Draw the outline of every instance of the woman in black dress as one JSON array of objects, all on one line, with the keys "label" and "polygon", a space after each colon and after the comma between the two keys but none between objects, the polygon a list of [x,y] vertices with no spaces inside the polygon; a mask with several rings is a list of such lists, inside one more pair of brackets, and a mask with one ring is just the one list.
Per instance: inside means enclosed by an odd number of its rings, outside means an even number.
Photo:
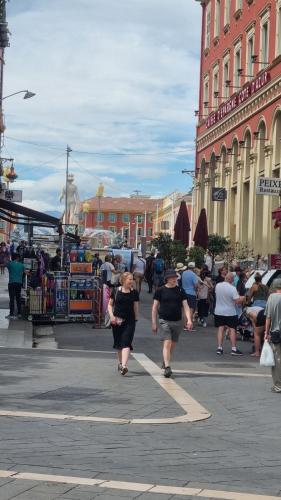
[{"label": "woman in black dress", "polygon": [[113,348],[117,349],[118,363],[118,369],[123,376],[129,371],[127,366],[130,352],[132,349],[132,343],[134,335],[136,323],[138,319],[139,309],[139,295],[137,291],[133,289],[133,274],[126,272],[121,275],[120,280],[121,285],[115,293],[113,290],[108,306],[108,312],[111,320],[114,342]]}]

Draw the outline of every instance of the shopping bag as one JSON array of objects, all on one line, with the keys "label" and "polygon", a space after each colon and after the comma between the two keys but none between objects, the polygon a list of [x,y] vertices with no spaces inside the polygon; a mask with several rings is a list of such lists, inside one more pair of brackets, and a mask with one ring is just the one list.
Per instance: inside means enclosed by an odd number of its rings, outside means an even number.
[{"label": "shopping bag", "polygon": [[263,366],[271,367],[275,366],[275,363],[273,351],[271,346],[267,340],[265,340],[263,346],[260,359],[260,365]]}]

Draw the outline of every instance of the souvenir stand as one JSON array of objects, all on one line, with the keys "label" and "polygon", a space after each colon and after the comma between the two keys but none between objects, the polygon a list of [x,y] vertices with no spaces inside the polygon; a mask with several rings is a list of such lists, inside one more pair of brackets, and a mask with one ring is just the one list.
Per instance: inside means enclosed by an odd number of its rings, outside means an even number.
[{"label": "souvenir stand", "polygon": [[87,262],[79,263],[72,263],[70,265],[70,273],[68,281],[68,294],[69,300],[68,315],[69,321],[93,321],[99,327],[101,323],[101,300],[102,296],[101,291],[101,279],[97,276],[93,276],[92,263]]}]

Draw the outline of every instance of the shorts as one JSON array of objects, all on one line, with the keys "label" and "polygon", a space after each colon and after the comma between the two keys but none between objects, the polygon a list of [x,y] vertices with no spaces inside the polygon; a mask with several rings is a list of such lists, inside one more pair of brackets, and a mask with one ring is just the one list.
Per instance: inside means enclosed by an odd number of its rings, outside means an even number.
[{"label": "shorts", "polygon": [[160,333],[160,340],[162,341],[167,340],[171,340],[174,342],[178,342],[178,340],[183,328],[182,320],[178,321],[170,321],[162,319],[159,319]]},{"label": "shorts", "polygon": [[186,299],[189,307],[193,309],[194,311],[196,308],[197,302],[196,297],[195,295],[186,294]]},{"label": "shorts", "polygon": [[264,313],[264,310],[262,310],[258,312],[256,320],[256,326],[258,327],[265,326],[266,321],[266,317]]},{"label": "shorts", "polygon": [[237,315],[233,316],[229,316],[217,315],[215,313],[214,317],[215,323],[215,327],[219,327],[224,326],[234,329],[236,329],[238,325],[238,317]]}]

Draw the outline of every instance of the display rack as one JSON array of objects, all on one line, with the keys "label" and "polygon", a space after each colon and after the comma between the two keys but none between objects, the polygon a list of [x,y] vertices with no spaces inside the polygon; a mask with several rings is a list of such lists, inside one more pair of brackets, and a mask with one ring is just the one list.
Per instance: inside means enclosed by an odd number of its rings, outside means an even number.
[{"label": "display rack", "polygon": [[100,281],[98,277],[86,275],[70,275],[68,282],[68,290],[69,304],[68,315],[70,320],[76,320],[95,321],[98,325],[100,322],[101,299],[100,286]]}]

